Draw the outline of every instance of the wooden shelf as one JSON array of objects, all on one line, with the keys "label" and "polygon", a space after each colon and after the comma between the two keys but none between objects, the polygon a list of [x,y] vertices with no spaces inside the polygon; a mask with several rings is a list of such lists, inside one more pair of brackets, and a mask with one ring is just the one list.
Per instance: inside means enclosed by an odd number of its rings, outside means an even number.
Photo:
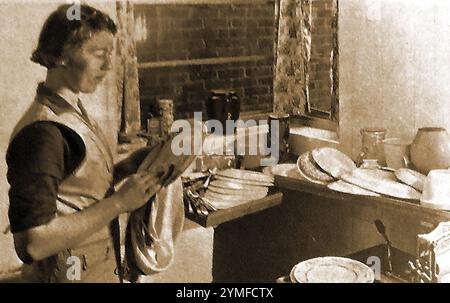
[{"label": "wooden shelf", "polygon": [[138,69],[156,68],[167,67],[189,66],[196,65],[212,65],[232,63],[241,62],[256,61],[265,60],[271,57],[263,55],[254,55],[252,56],[225,57],[206,58],[192,59],[171,60],[167,61],[162,61],[144,62],[138,63]]},{"label": "wooden shelf", "polygon": [[183,5],[218,5],[229,4],[227,5],[234,4],[253,4],[264,3],[273,4],[276,2],[273,0],[144,0],[146,1],[140,0],[136,0],[138,1],[134,1],[135,5],[172,5],[176,4]]},{"label": "wooden shelf", "polygon": [[276,206],[282,203],[283,193],[278,192],[267,195],[265,198],[251,201],[231,208],[218,210],[210,213],[206,216],[197,215],[191,212],[187,213],[186,216],[189,219],[199,224],[204,227],[216,226],[223,223],[243,217],[247,215],[259,212],[268,208]]}]

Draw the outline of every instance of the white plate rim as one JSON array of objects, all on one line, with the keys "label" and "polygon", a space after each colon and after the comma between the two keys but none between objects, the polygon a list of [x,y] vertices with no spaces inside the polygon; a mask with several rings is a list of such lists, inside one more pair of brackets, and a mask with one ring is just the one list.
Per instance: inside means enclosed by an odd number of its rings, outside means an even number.
[{"label": "white plate rim", "polygon": [[322,185],[326,185],[330,183],[324,181],[313,179],[305,175],[305,174],[301,169],[299,162],[300,160],[300,156],[297,160],[297,169],[302,177],[306,180],[313,183]]},{"label": "white plate rim", "polygon": [[[297,282],[298,283],[308,283],[308,281],[303,282],[302,280],[297,278],[295,274],[298,269],[302,266],[306,266],[308,263],[319,262],[322,260],[326,260],[335,261],[342,260],[344,265],[344,262],[348,263],[352,263],[360,267],[360,268],[364,268],[368,277],[362,281],[358,282],[358,281],[352,283],[373,283],[375,279],[375,276],[373,270],[367,265],[362,262],[350,258],[330,256],[326,256],[324,257],[319,257],[306,260],[299,263],[293,267],[293,276]],[[313,283],[315,282],[310,282]]]}]

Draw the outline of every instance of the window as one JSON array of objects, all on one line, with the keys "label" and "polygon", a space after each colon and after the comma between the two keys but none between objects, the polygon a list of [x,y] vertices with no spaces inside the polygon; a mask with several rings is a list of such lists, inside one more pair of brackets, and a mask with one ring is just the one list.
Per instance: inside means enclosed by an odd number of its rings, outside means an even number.
[{"label": "window", "polygon": [[323,118],[338,122],[339,103],[338,96],[339,91],[338,80],[338,41],[337,36],[338,14],[338,0],[311,0],[311,32],[311,50],[310,59],[308,67],[309,75],[308,87],[309,95],[305,112],[307,116]]},{"label": "window", "polygon": [[157,100],[161,98],[174,100],[174,110],[175,118],[191,118],[194,112],[202,111],[206,116],[205,103],[210,90],[221,88],[233,90],[239,96],[241,103],[241,112],[271,112],[273,105],[273,75],[275,22],[274,13],[274,1],[258,0],[223,0],[177,1],[164,3],[152,0],[147,4],[135,4],[135,14],[137,38],[136,44],[138,57],[141,110],[141,121],[143,126],[149,114],[156,111]]}]

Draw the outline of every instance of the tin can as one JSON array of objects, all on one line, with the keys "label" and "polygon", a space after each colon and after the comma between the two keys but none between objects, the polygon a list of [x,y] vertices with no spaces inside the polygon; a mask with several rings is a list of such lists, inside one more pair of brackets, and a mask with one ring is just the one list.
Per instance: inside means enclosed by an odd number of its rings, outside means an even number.
[{"label": "tin can", "polygon": [[268,136],[268,140],[269,144],[272,144],[272,134],[274,131],[274,124],[278,122],[278,133],[274,137],[278,139],[279,149],[280,153],[287,153],[289,150],[288,144],[290,128],[289,121],[290,115],[283,113],[279,114],[270,114],[268,118],[269,130]]},{"label": "tin can", "polygon": [[167,136],[170,132],[170,130],[174,120],[173,111],[173,100],[169,99],[161,99],[157,101],[159,102],[158,103],[160,114],[160,124],[159,122],[160,130],[160,134],[162,137]]}]

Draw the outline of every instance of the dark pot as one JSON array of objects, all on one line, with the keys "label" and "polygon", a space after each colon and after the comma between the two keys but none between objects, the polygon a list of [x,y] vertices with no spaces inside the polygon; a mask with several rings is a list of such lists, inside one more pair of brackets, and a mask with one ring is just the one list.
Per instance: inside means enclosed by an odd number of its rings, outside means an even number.
[{"label": "dark pot", "polygon": [[226,121],[229,120],[235,121],[239,119],[240,111],[240,100],[238,96],[232,91],[220,90],[212,90],[207,100],[206,107],[207,115],[208,120],[217,120],[222,123],[223,129],[224,134],[226,134]]}]

